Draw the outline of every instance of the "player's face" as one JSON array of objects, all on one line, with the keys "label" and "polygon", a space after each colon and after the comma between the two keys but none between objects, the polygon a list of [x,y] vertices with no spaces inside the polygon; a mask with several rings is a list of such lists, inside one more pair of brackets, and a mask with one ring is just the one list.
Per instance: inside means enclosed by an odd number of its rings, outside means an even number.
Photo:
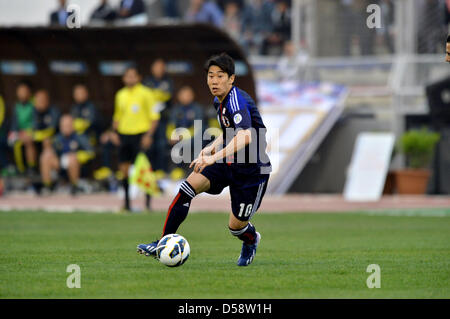
[{"label": "player's face", "polygon": [[18,86],[16,92],[18,100],[22,102],[25,102],[29,100],[31,95],[30,88],[29,90],[28,86],[22,84]]},{"label": "player's face", "polygon": [[87,89],[83,86],[77,86],[74,88],[73,95],[74,101],[77,103],[84,103],[88,98],[88,93]]},{"label": "player's face", "polygon": [[63,116],[60,121],[60,129],[61,133],[65,136],[69,136],[74,132],[73,121],[72,117],[70,116]]},{"label": "player's face", "polygon": [[128,69],[130,70],[127,70],[123,77],[123,81],[126,86],[128,87],[132,87],[140,82],[141,79],[139,74],[136,70],[132,69]]},{"label": "player's face", "polygon": [[219,67],[214,65],[209,68],[207,78],[207,83],[212,95],[216,96],[220,99],[223,99],[232,87],[234,81],[235,75],[230,76]]},{"label": "player's face", "polygon": [[36,109],[40,112],[42,112],[48,109],[49,105],[49,99],[48,94],[44,91],[38,91],[35,96],[35,100],[34,104]]},{"label": "player's face", "polygon": [[183,89],[179,91],[178,98],[179,102],[183,105],[186,106],[190,104],[194,101],[194,93],[190,87],[184,87]]},{"label": "player's face", "polygon": [[158,60],[153,63],[151,71],[153,75],[154,76],[159,79],[163,77],[165,73],[165,64],[163,60]]}]

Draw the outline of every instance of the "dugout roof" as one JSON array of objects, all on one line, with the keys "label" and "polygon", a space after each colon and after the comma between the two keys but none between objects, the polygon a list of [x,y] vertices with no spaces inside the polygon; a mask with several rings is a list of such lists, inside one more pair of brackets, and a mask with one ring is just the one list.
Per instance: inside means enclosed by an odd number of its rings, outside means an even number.
[{"label": "dugout roof", "polygon": [[56,27],[34,28],[26,27],[0,28],[0,91],[9,110],[15,99],[15,86],[20,79],[29,79],[36,88],[45,88],[49,90],[54,103],[58,105],[63,111],[67,111],[72,103],[72,86],[79,82],[87,84],[91,92],[91,98],[105,114],[112,115],[114,94],[122,85],[120,71],[127,62],[134,62],[144,76],[149,74],[150,64],[157,58],[163,57],[169,64],[169,69],[175,85],[175,90],[186,84],[193,86],[199,102],[206,106],[210,105],[212,100],[207,87],[203,64],[209,56],[225,51],[237,61],[237,85],[248,92],[256,100],[254,80],[251,69],[240,47],[223,31],[210,25],[202,24],[183,25],[175,25],[127,27],[84,27],[80,29],[71,29]]}]

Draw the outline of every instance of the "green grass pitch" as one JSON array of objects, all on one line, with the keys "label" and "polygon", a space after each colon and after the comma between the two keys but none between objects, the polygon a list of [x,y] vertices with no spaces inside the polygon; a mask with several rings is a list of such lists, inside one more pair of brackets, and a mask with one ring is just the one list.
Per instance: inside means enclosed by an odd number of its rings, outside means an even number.
[{"label": "green grass pitch", "polygon": [[[330,214],[257,214],[253,221],[263,237],[254,262],[248,267],[237,267],[236,263],[241,247],[241,242],[229,234],[227,226],[228,215],[214,213],[191,213],[178,231],[189,240],[192,255],[183,267],[169,268],[152,259],[136,253],[136,244],[154,240],[159,234],[165,218],[164,213],[120,215],[116,214],[23,212],[0,212],[0,298],[274,298],[450,298],[450,211],[445,211],[441,217],[373,215],[362,213]],[[66,282],[68,275],[65,268],[70,264],[78,264],[81,270],[81,288],[67,289]],[[368,289],[366,282],[369,275],[366,271],[369,264],[379,264],[381,271],[381,288]]]}]

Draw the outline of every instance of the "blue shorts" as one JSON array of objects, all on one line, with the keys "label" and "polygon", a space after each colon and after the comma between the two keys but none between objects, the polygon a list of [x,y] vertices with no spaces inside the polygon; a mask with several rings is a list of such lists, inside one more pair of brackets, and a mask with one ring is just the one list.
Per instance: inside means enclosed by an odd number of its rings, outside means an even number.
[{"label": "blue shorts", "polygon": [[251,219],[259,207],[266,191],[269,175],[270,174],[246,174],[241,171],[239,172],[225,163],[216,163],[207,167],[200,173],[210,181],[210,189],[205,193],[214,194],[220,194],[225,187],[229,186],[232,210],[233,214],[238,220],[247,221]]}]

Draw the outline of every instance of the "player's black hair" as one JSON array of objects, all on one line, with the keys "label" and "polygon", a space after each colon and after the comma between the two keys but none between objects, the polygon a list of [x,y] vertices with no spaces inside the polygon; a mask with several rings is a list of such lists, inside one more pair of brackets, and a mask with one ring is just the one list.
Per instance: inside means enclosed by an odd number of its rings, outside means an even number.
[{"label": "player's black hair", "polygon": [[123,73],[124,74],[125,74],[129,71],[132,70],[136,71],[136,72],[139,76],[140,74],[138,67],[134,64],[130,64],[132,65],[128,65],[125,69]]},{"label": "player's black hair", "polygon": [[205,64],[204,68],[207,73],[209,69],[209,68],[214,65],[219,67],[219,68],[230,76],[235,74],[235,65],[234,61],[229,55],[225,53],[221,53],[221,54],[210,57]]},{"label": "player's black hair", "polygon": [[88,89],[88,85],[87,84],[83,82],[78,82],[80,83],[75,83],[77,84],[73,85],[72,89],[73,88],[81,86],[79,87],[85,87],[83,88]]},{"label": "player's black hair", "polygon": [[22,85],[26,86],[31,92],[33,90],[33,86],[31,82],[30,81],[26,79],[23,79],[18,82],[17,87],[21,86]]},{"label": "player's black hair", "polygon": [[35,94],[43,92],[44,93],[48,95],[49,95],[49,90],[43,87],[38,87],[37,89],[36,87]]}]

